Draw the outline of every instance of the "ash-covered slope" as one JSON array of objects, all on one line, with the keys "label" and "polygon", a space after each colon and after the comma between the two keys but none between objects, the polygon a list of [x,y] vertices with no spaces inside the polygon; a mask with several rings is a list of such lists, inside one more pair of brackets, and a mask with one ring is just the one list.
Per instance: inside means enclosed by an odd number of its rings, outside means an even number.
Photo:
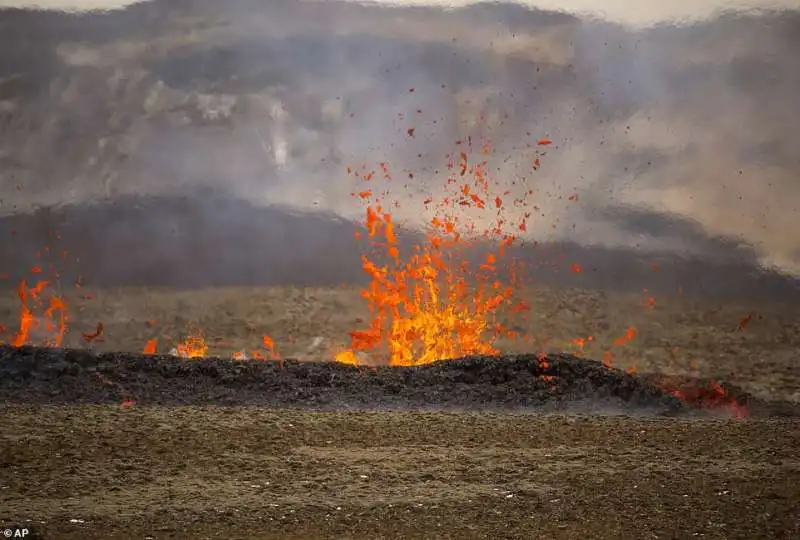
[{"label": "ash-covered slope", "polygon": [[[415,367],[355,367],[334,363],[242,361],[215,359],[183,360],[168,356],[148,356],[126,353],[94,354],[90,351],[1,346],[0,351],[0,403],[61,404],[90,403],[134,403],[138,406],[155,405],[212,405],[308,408],[327,410],[379,409],[507,411],[527,412],[568,411],[669,415],[698,412],[713,404],[695,399],[696,410],[657,386],[655,376],[638,377],[604,367],[599,363],[565,354],[548,355],[546,367],[535,355],[512,355],[493,357],[472,357]],[[731,388],[728,395],[735,403],[750,407],[756,415],[798,414],[793,410],[756,402],[741,392]],[[685,393],[690,382],[684,381],[681,387]]]},{"label": "ash-covered slope", "polygon": [[[384,250],[372,250],[367,242],[354,239],[354,231],[366,232],[361,226],[327,212],[305,212],[279,206],[263,207],[236,198],[204,193],[188,197],[129,196],[96,204],[70,204],[0,218],[0,273],[9,279],[0,280],[0,287],[15,287],[36,266],[52,266],[65,284],[79,279],[88,286],[164,286],[190,289],[215,286],[308,285],[326,286],[364,282],[367,278],[361,266],[361,255],[367,250],[379,260]],[[556,242],[513,246],[506,259],[524,263],[525,275],[531,282],[553,286],[638,292],[646,288],[654,294],[674,294],[679,288],[693,297],[784,302],[800,302],[799,280],[758,268],[753,254],[705,237],[692,228],[673,223],[668,225],[687,242],[693,234],[723,259],[711,260],[668,252],[643,254],[634,248],[588,247],[575,242]],[[496,250],[496,245],[477,242],[460,254],[477,268],[488,250]],[[420,233],[400,228],[397,233],[402,253],[410,253],[411,247],[425,241]],[[498,269],[498,278],[508,279],[506,264]],[[575,263],[585,270],[579,274],[569,270]],[[51,250],[45,260],[38,257],[48,246]]]},{"label": "ash-covered slope", "polygon": [[[345,173],[345,166],[389,162],[400,178],[413,171],[409,190],[392,190],[405,201],[395,217],[419,225],[421,200],[440,197],[439,184],[429,182],[458,138],[491,139],[499,163],[496,178],[515,182],[514,195],[535,187],[534,215],[527,228],[532,235],[590,244],[659,249],[716,260],[722,257],[706,244],[662,228],[664,215],[691,222],[710,239],[726,238],[755,252],[759,262],[796,274],[799,270],[797,160],[800,129],[790,113],[800,88],[798,13],[728,14],[696,25],[637,29],[495,2],[461,9],[391,8],[347,2],[155,0],[115,12],[82,15],[15,10],[0,10],[0,213],[134,195],[175,196],[206,188],[255,203],[319,208],[348,217],[358,212],[350,196],[355,184]],[[545,133],[557,143],[534,176],[527,145]],[[564,201],[576,192],[581,200],[573,205]]]}]

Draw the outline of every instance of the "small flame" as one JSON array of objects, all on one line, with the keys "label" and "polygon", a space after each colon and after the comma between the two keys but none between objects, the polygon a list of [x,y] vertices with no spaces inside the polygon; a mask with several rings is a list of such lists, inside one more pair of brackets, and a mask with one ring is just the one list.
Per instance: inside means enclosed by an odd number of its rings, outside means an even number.
[{"label": "small flame", "polygon": [[271,359],[276,360],[280,360],[281,358],[277,351],[274,340],[268,335],[262,335],[262,345],[264,349],[268,352]]},{"label": "small flame", "polygon": [[152,354],[156,354],[157,350],[157,339],[150,339],[146,344],[143,350],[143,354],[152,355]]},{"label": "small flame", "polygon": [[19,329],[12,340],[12,345],[18,347],[28,344],[32,344],[33,339],[31,334],[44,327],[50,336],[43,341],[46,346],[60,347],[67,328],[67,306],[61,297],[54,294],[49,297],[48,305],[41,317],[35,315],[35,310],[41,303],[41,296],[49,285],[48,281],[39,280],[34,287],[28,288],[26,280],[22,279],[18,285],[17,293],[21,303]]},{"label": "small flame", "polygon": [[358,357],[353,351],[347,350],[337,353],[335,356],[335,361],[343,364],[354,365],[358,365]]},{"label": "small flame", "polygon": [[728,393],[720,383],[712,379],[708,382],[707,386],[701,386],[689,389],[678,390],[674,388],[666,382],[662,382],[659,386],[680,400],[696,407],[721,411],[735,418],[742,419],[749,417],[749,411],[746,404],[741,403]]},{"label": "small flame", "polygon": [[177,355],[183,358],[203,358],[207,356],[209,348],[200,330],[194,330],[188,335],[184,341],[175,347]]}]

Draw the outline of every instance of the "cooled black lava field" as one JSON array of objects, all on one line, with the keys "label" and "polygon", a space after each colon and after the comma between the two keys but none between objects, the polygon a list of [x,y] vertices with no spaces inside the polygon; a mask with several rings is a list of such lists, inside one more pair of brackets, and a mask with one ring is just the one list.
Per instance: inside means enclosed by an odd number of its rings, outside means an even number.
[{"label": "cooled black lava field", "polygon": [[580,411],[587,412],[621,412],[669,416],[732,412],[733,407],[741,409],[739,416],[800,416],[800,408],[790,403],[760,401],[733,387],[725,388],[722,396],[704,388],[713,382],[687,378],[669,378],[654,374],[632,375],[571,354],[476,356],[412,367],[358,367],[329,362],[269,361],[177,358],[173,356],[124,353],[93,354],[90,350],[0,346],[0,398],[7,403],[48,404],[111,404],[124,402],[129,406],[245,406],[323,410],[434,410],[527,412]]}]

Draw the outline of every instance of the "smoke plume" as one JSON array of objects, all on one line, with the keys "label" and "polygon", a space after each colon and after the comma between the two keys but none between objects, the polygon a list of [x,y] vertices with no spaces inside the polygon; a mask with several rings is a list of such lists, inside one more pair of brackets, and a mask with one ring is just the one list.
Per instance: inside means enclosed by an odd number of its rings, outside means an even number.
[{"label": "smoke plume", "polygon": [[[698,258],[712,262],[744,263],[800,277],[800,127],[795,99],[800,93],[800,12],[725,13],[697,23],[636,28],[584,16],[536,10],[513,4],[480,4],[455,9],[369,5],[347,2],[155,0],[118,11],[77,14],[15,10],[0,11],[0,34],[5,41],[0,69],[0,213],[13,217],[43,208],[87,207],[153,197],[234,198],[258,207],[281,207],[360,220],[364,207],[350,195],[361,183],[346,170],[385,162],[391,169],[395,219],[411,230],[421,230],[432,216],[422,208],[423,199],[441,197],[447,155],[466,149],[477,157],[483,144],[492,144],[490,177],[513,198],[533,189],[534,218],[528,223],[527,239]],[[147,236],[149,252],[169,257],[165,233]],[[538,170],[533,170],[538,138],[552,139]],[[196,219],[237,205],[198,205]],[[44,241],[27,231],[29,245]],[[482,213],[464,215],[481,225]],[[98,223],[109,235],[115,228]]]}]

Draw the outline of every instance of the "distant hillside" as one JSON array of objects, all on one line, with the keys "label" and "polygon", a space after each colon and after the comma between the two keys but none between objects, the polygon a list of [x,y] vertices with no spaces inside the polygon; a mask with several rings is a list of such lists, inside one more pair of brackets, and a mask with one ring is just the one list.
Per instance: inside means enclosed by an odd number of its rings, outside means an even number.
[{"label": "distant hillside", "polygon": [[[475,160],[484,142],[491,141],[493,182],[513,196],[532,190],[536,217],[528,227],[530,239],[647,252],[671,252],[681,257],[725,263],[747,252],[749,261],[800,276],[800,127],[793,114],[800,89],[800,13],[792,12],[724,16],[699,24],[634,31],[617,25],[508,4],[488,3],[460,9],[390,8],[346,2],[165,0],[137,4],[123,11],[79,15],[18,10],[0,10],[0,211],[8,216],[43,206],[79,205],[134,196],[173,198],[202,191],[246,201],[254,206],[279,205],[355,218],[363,211],[349,196],[358,184],[346,172],[346,166],[387,162],[407,186],[395,183],[391,194],[401,202],[395,217],[413,229],[431,217],[420,210],[423,198],[441,199],[447,154],[465,148],[454,141],[472,140]],[[554,141],[537,172],[531,169],[536,140],[546,134]],[[572,193],[580,196],[573,205],[565,202]]]},{"label": "distant hillside", "polygon": [[[355,225],[330,214],[298,212],[279,207],[258,207],[241,200],[207,195],[200,197],[166,198],[124,197],[116,201],[89,205],[74,205],[0,218],[0,270],[0,286],[15,287],[21,277],[31,278],[30,270],[34,265],[46,268],[51,264],[64,284],[70,284],[80,277],[83,284],[94,286],[146,285],[185,288],[234,285],[328,285],[365,283],[367,277],[361,268],[361,255],[368,246],[354,239]],[[756,270],[746,253],[720,264],[666,253],[644,255],[633,250],[614,249],[563,242],[516,246],[502,262],[498,276],[508,279],[506,260],[522,261],[528,283],[635,292],[647,289],[654,294],[675,294],[679,291],[698,297],[787,302],[800,301],[800,283],[780,275]],[[421,235],[403,229],[398,232],[403,253],[422,241]],[[485,260],[486,248],[496,251],[496,245],[477,245],[466,254],[474,262]],[[575,263],[583,268],[580,274],[570,270]],[[49,238],[45,243],[32,242],[33,237]]]}]

